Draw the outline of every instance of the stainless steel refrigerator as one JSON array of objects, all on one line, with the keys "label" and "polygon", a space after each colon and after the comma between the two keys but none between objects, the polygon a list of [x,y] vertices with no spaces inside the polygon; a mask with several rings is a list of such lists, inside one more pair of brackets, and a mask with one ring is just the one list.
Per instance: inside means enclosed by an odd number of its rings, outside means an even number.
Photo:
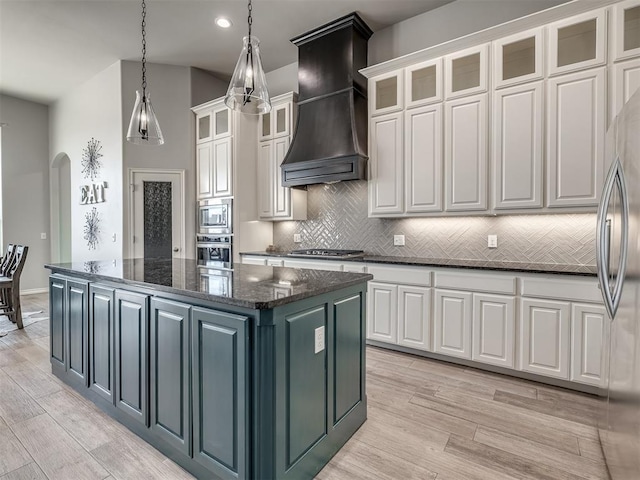
[{"label": "stainless steel refrigerator", "polygon": [[600,424],[600,437],[610,475],[613,480],[640,480],[640,90],[626,104],[618,116],[614,119],[608,132],[605,145],[607,158],[611,165],[603,191],[597,219],[597,260],[599,281],[610,322],[610,334],[603,358],[605,367],[608,371],[607,389]]}]

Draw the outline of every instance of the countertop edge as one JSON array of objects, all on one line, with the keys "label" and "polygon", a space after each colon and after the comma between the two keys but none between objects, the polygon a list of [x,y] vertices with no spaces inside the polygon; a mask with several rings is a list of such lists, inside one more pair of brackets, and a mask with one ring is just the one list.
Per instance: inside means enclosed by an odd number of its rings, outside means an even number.
[{"label": "countertop edge", "polygon": [[[456,263],[444,263],[445,259],[433,259],[417,257],[394,257],[367,255],[360,257],[337,258],[333,257],[315,257],[291,255],[286,252],[240,252],[240,255],[255,256],[290,258],[305,260],[334,261],[344,262],[373,263],[393,265],[419,266],[441,268],[454,268],[514,272],[541,274],[581,276],[596,276],[595,265],[547,264],[533,264],[537,267],[526,268],[515,265],[511,266],[507,264],[516,262],[498,262],[494,265],[490,265],[491,261],[487,261],[488,265],[482,265],[464,264],[465,260],[460,260]],[[473,259],[468,262],[479,262]],[[562,268],[572,268],[572,270],[566,270]]]}]

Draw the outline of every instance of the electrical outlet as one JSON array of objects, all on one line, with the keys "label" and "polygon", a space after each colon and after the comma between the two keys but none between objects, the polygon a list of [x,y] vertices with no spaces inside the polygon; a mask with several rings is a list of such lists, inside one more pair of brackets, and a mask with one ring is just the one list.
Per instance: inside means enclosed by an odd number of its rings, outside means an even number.
[{"label": "electrical outlet", "polygon": [[324,350],[325,348],[325,328],[326,327],[322,326],[315,329],[315,338],[314,345],[315,343],[314,353],[316,354]]},{"label": "electrical outlet", "polygon": [[488,235],[488,248],[497,248],[498,244],[498,239],[497,235]]},{"label": "electrical outlet", "polygon": [[43,232],[42,234],[41,232],[41,240],[46,240],[47,238],[47,234]]},{"label": "electrical outlet", "polygon": [[405,244],[405,236],[403,235],[394,235],[394,246],[404,246]]},{"label": "electrical outlet", "polygon": [[115,242],[116,242],[117,238],[117,234],[115,232],[112,236],[112,241]]},{"label": "electrical outlet", "polygon": [[293,238],[294,243],[300,243],[302,242],[301,238],[301,234],[295,234],[294,233]]}]

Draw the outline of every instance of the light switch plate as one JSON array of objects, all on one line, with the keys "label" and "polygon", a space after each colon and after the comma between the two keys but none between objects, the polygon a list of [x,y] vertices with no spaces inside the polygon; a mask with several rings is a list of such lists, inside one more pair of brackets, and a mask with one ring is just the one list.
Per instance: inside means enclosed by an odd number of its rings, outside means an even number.
[{"label": "light switch plate", "polygon": [[41,232],[41,240],[46,240],[47,238],[47,234],[43,232],[42,234]]},{"label": "light switch plate", "polygon": [[324,350],[325,348],[325,328],[326,327],[322,326],[315,329],[315,342],[314,340],[315,345],[314,352],[316,354]]},{"label": "light switch plate", "polygon": [[295,234],[293,235],[294,239],[294,243],[300,243],[302,242],[301,238],[301,234]]},{"label": "light switch plate", "polygon": [[498,244],[496,243],[498,242],[497,235],[488,235],[488,248],[497,248]]},{"label": "light switch plate", "polygon": [[405,236],[403,235],[394,235],[394,246],[405,246]]}]

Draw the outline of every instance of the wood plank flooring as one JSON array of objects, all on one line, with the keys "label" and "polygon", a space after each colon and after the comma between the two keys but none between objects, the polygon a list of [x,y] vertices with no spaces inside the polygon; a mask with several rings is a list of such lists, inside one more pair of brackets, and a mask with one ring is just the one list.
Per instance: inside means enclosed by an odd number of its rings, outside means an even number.
[{"label": "wood plank flooring", "polygon": [[[505,480],[511,479],[592,480],[608,479],[595,425],[599,407],[599,399],[559,388],[377,348],[367,349],[368,420],[346,445],[318,475],[317,480],[411,479],[432,480]],[[48,321],[41,321],[0,338],[0,480],[45,479],[97,479],[101,480],[150,479],[188,479],[193,477],[163,455],[106,415],[51,374],[48,356]],[[23,297],[23,310],[48,310],[48,299],[45,294]]]}]

